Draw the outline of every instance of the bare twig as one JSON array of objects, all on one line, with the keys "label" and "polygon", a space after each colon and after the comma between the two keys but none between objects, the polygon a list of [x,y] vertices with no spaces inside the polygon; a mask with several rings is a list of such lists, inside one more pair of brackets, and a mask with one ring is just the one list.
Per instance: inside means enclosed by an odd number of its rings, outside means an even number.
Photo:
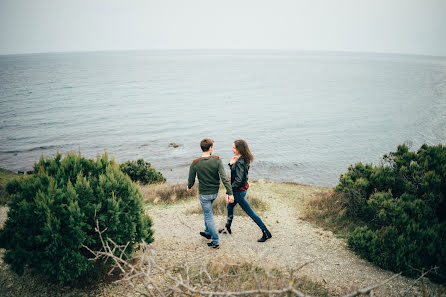
[{"label": "bare twig", "polygon": [[369,294],[375,289],[383,285],[392,280],[402,274],[400,273],[391,277],[380,283],[367,288],[361,289],[358,290],[354,292],[343,296],[344,297],[354,297],[363,294]]},{"label": "bare twig", "polygon": [[[137,293],[143,296],[228,296],[287,296],[310,297],[295,288],[294,273],[314,261],[305,263],[294,269],[289,268],[288,277],[275,277],[266,270],[259,276],[259,267],[250,264],[247,274],[254,282],[255,288],[236,291],[226,288],[227,280],[236,279],[239,283],[238,289],[242,287],[238,270],[248,268],[243,265],[229,263],[224,261],[217,273],[210,273],[205,265],[201,264],[198,269],[190,265],[189,258],[185,261],[180,269],[179,273],[173,274],[167,269],[157,263],[153,252],[145,241],[141,244],[142,252],[131,259],[124,259],[128,245],[119,245],[109,238],[104,239],[103,234],[106,230],[101,231],[97,222],[96,231],[99,235],[103,247],[98,251],[93,251],[89,247],[83,246],[94,255],[94,259],[104,258],[113,260],[113,268],[118,268],[122,277],[117,281],[126,283]],[[354,292],[343,297],[353,297],[363,294],[373,296],[373,290],[385,284],[401,274],[398,274],[380,283]],[[158,275],[169,282],[164,282],[161,287],[155,280],[154,275]]]},{"label": "bare twig", "polygon": [[419,270],[413,267],[410,267],[413,269],[418,271],[422,273],[419,278],[416,279],[407,289],[407,290],[402,293],[401,296],[407,296],[407,294],[410,290],[417,282],[421,280],[428,274],[433,271],[438,269],[439,268],[435,266],[430,269],[426,271],[422,270]]}]

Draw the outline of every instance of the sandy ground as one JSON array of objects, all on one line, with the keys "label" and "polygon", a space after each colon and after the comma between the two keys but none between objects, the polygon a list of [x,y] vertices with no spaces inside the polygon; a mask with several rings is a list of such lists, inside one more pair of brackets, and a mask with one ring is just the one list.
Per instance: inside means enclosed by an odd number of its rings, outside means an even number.
[{"label": "sandy ground", "polygon": [[[216,250],[207,247],[207,240],[198,234],[204,227],[203,215],[187,213],[198,204],[198,199],[166,206],[148,206],[147,210],[154,222],[155,240],[152,246],[160,259],[164,259],[166,265],[171,265],[187,257],[204,260],[211,258],[241,257],[259,265],[271,265],[283,270],[298,267],[305,263],[311,262],[299,270],[299,274],[323,285],[334,296],[338,296],[379,283],[393,276],[393,273],[382,269],[360,258],[347,248],[345,241],[334,236],[331,232],[323,230],[301,219],[304,202],[323,192],[327,192],[328,188],[291,184],[273,184],[260,181],[252,184],[249,192],[264,199],[269,208],[260,215],[274,237],[262,244],[256,241],[261,235],[259,228],[249,217],[235,217],[232,227],[233,235],[220,234],[220,249]],[[427,296],[436,296],[442,287],[425,280],[418,282],[408,293],[402,294],[414,283],[413,279],[399,276],[374,292],[376,296],[423,296],[423,286],[427,291]],[[0,262],[0,296],[31,296],[33,287],[41,286],[29,272],[20,278],[7,270],[6,265]],[[48,291],[37,289],[43,296],[114,296],[123,295],[132,296],[123,285],[107,284],[109,285],[90,288],[87,294],[83,288],[63,288],[56,286],[45,286]],[[226,219],[224,216],[215,216],[216,227],[223,227]],[[0,213],[0,223],[6,219],[6,208],[1,208]],[[20,283],[20,289],[15,285]]]}]

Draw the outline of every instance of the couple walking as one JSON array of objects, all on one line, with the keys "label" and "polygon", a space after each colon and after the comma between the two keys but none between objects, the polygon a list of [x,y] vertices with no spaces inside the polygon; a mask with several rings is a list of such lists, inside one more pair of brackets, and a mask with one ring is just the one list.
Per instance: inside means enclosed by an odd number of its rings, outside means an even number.
[{"label": "couple walking", "polygon": [[234,215],[234,208],[238,203],[244,211],[249,215],[262,231],[262,236],[258,241],[263,242],[272,237],[270,232],[257,214],[252,209],[246,199],[247,191],[249,187],[248,180],[248,173],[250,164],[253,160],[253,156],[250,151],[247,142],[243,140],[238,140],[234,141],[232,150],[235,155],[228,164],[231,171],[231,181],[230,184],[226,176],[222,161],[218,156],[212,155],[214,140],[206,138],[199,143],[203,152],[201,157],[194,160],[190,167],[187,191],[190,192],[197,175],[199,182],[199,198],[204,216],[205,227],[205,231],[200,233],[203,237],[213,240],[207,244],[212,248],[219,248],[219,239],[213,219],[212,205],[217,197],[221,179],[226,189],[226,197],[228,216],[225,228],[219,230],[219,233],[227,233],[232,234],[231,227]]}]

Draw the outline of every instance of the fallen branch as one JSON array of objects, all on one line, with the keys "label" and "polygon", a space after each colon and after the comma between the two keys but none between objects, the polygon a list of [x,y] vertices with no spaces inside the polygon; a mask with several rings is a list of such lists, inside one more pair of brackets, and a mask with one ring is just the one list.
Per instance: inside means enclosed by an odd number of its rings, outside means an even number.
[{"label": "fallen branch", "polygon": [[[222,263],[221,271],[213,275],[206,266],[202,264],[199,269],[193,269],[187,259],[179,268],[179,273],[174,274],[169,270],[157,263],[153,252],[145,241],[141,244],[142,252],[131,259],[124,259],[127,245],[119,245],[109,238],[104,239],[103,233],[106,229],[101,231],[97,222],[95,230],[99,235],[102,246],[101,250],[95,251],[84,245],[94,256],[93,260],[103,258],[114,261],[110,273],[116,268],[120,271],[122,278],[115,282],[123,282],[129,285],[134,291],[142,296],[218,296],[286,296],[309,297],[295,287],[294,273],[311,262],[303,264],[296,269],[290,269],[288,277],[275,277],[265,269],[265,273],[258,275],[259,267],[248,263],[250,270],[242,276],[252,278],[255,288],[247,289],[242,289],[238,291],[227,289],[228,280],[234,280],[239,281],[237,288],[242,287],[238,270],[242,265],[238,264]],[[380,283],[367,288],[361,289],[346,295],[343,297],[354,297],[362,294],[373,296],[375,289],[384,285],[401,274],[397,274]],[[156,282],[156,275],[168,280],[160,284]],[[181,269],[184,269],[184,278],[181,273]]]},{"label": "fallen branch", "polygon": [[362,294],[368,294],[371,296],[373,296],[373,290],[387,283],[402,274],[400,273],[391,277],[380,283],[367,288],[357,290],[356,292],[351,293],[344,296],[342,297],[353,297],[358,296]]}]

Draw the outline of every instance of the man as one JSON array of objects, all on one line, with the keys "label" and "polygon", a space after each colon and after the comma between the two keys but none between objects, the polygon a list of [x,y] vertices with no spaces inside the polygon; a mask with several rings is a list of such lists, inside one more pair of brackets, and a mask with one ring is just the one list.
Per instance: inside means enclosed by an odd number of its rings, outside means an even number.
[{"label": "man", "polygon": [[199,143],[203,152],[201,157],[194,160],[193,161],[190,167],[187,191],[190,192],[195,182],[195,177],[198,176],[199,184],[199,198],[204,216],[205,227],[205,231],[200,233],[200,235],[208,239],[212,239],[212,241],[208,243],[208,246],[215,249],[219,248],[219,239],[216,230],[213,218],[212,205],[214,201],[217,197],[221,179],[226,189],[226,201],[229,202],[234,201],[231,185],[228,180],[221,159],[217,156],[212,156],[214,140],[206,138]]}]

